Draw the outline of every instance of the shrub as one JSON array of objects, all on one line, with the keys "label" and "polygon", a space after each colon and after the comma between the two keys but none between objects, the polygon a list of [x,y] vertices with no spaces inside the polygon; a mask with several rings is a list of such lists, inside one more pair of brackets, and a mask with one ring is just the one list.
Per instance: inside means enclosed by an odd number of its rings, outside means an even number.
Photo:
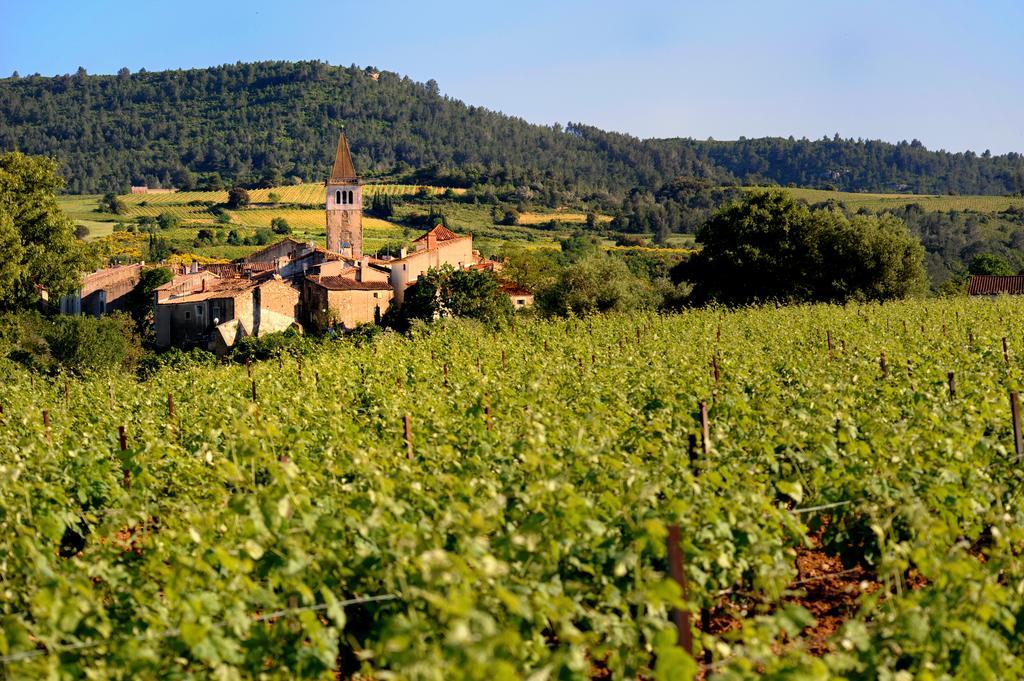
[{"label": "shrub", "polygon": [[234,209],[244,207],[250,205],[250,198],[248,193],[244,188],[238,187],[233,187],[228,194],[228,206]]},{"label": "shrub", "polygon": [[99,318],[84,316],[66,316],[46,317],[36,311],[10,314],[0,318],[0,347],[10,358],[31,368],[50,373],[62,369],[78,374],[107,370],[133,370],[142,356],[141,340],[135,330],[134,321],[127,315],[120,313]]}]

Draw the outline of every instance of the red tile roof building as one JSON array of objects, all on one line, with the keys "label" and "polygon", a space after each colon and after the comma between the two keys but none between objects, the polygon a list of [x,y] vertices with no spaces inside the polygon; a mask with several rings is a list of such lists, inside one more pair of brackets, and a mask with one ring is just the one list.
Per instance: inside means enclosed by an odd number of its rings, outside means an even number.
[{"label": "red tile roof building", "polygon": [[972,275],[969,282],[968,289],[968,295],[995,295],[1004,294],[1017,295],[1024,294],[1024,275],[1006,276],[982,275]]}]

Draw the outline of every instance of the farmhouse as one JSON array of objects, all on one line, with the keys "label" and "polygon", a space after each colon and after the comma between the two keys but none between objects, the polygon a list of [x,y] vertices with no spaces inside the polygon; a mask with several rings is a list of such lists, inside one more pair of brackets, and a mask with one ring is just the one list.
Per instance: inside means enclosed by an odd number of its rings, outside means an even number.
[{"label": "farmhouse", "polygon": [[983,295],[993,296],[1003,294],[1017,295],[1024,294],[1024,275],[1006,276],[982,275],[972,275],[968,285],[968,294],[976,296]]},{"label": "farmhouse", "polygon": [[83,314],[98,316],[125,309],[130,295],[139,281],[143,265],[137,263],[106,268],[83,276],[81,288],[75,293],[62,296],[59,302],[59,313],[72,315]]},{"label": "farmhouse", "polygon": [[156,342],[159,347],[198,345],[204,345],[213,350],[229,348],[243,336],[259,336],[288,329],[294,324],[298,315],[299,291],[276,275],[245,279],[240,278],[198,277],[192,275],[188,289],[184,292],[158,299],[155,306],[155,320]]}]

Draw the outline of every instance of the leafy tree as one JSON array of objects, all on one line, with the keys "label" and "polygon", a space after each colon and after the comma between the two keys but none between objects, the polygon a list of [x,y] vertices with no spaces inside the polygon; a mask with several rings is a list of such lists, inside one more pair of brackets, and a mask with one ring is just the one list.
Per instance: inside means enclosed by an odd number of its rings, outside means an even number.
[{"label": "leafy tree", "polygon": [[272,219],[271,224],[272,231],[276,234],[281,235],[287,235],[292,233],[292,229],[286,219],[282,217],[276,217]]},{"label": "leafy tree", "polygon": [[227,203],[229,208],[236,209],[250,205],[250,198],[248,193],[244,188],[236,186],[231,189],[228,193],[228,201]]},{"label": "leafy tree", "polygon": [[168,230],[176,228],[181,224],[181,219],[176,215],[166,211],[159,214],[157,218],[157,223],[161,230]]},{"label": "leafy tree", "polygon": [[577,234],[560,241],[560,245],[563,262],[575,262],[600,253],[601,251],[601,244],[600,239],[592,235],[584,234]]},{"label": "leafy tree", "polygon": [[170,245],[166,239],[162,237],[158,237],[155,233],[151,231],[149,237],[147,248],[147,255],[146,260],[149,262],[161,262],[171,255],[172,251]]},{"label": "leafy tree", "polygon": [[854,299],[882,300],[907,296],[922,291],[926,282],[921,245],[907,231],[902,222],[892,216],[856,216],[852,219],[833,209],[812,211],[782,190],[771,190],[751,195],[718,211],[696,236],[703,250],[673,269],[673,279],[693,282],[696,302],[715,300],[733,305],[757,301],[844,301]]},{"label": "leafy tree", "polygon": [[597,312],[623,312],[650,309],[656,306],[659,301],[648,283],[635,276],[621,259],[600,253],[591,255],[564,268],[555,282],[539,291],[536,297],[536,305],[544,314],[561,316],[574,315],[584,315]]},{"label": "leafy tree", "polygon": [[0,254],[0,306],[9,307],[28,306],[39,298],[39,287],[47,291],[52,301],[79,287],[81,272],[95,265],[76,241],[74,222],[59,209],[55,194],[63,187],[63,181],[57,172],[57,163],[49,158],[27,156],[19,152],[0,154]]},{"label": "leafy tree", "polygon": [[135,321],[138,329],[144,332],[148,332],[152,323],[154,301],[153,297],[156,288],[173,280],[174,274],[170,268],[164,267],[153,267],[142,271],[139,281],[129,295],[127,307],[129,313]]},{"label": "leafy tree", "polygon": [[418,278],[415,284],[407,289],[402,306],[395,312],[389,311],[385,323],[399,329],[406,330],[412,320],[432,321],[439,318],[456,317],[472,318],[490,324],[501,324],[507,321],[514,312],[510,299],[500,291],[497,278],[490,272],[479,270],[455,270],[449,264],[438,268],[432,268]]},{"label": "leafy tree", "polygon": [[561,266],[559,262],[560,253],[552,249],[530,249],[509,245],[505,245],[501,253],[503,267],[501,271],[501,278],[521,288],[535,293],[543,288],[551,285],[557,280],[561,272]]},{"label": "leafy tree", "polygon": [[76,239],[80,240],[84,240],[90,234],[90,230],[86,226],[78,224],[75,228],[75,235]]},{"label": "leafy tree", "polygon": [[972,259],[968,268],[969,274],[976,275],[990,275],[1007,276],[1016,274],[1013,267],[1003,258],[993,254],[986,253],[977,255]]},{"label": "leafy tree", "polygon": [[107,192],[102,198],[99,205],[99,210],[119,215],[123,214],[127,211],[127,207],[123,199],[112,192]]},{"label": "leafy tree", "polygon": [[268,199],[271,204],[276,204],[280,203],[280,195],[274,192],[270,192],[268,195]]},{"label": "leafy tree", "polygon": [[519,211],[514,208],[508,208],[503,211],[498,224],[511,226],[519,224],[520,216]]},{"label": "leafy tree", "polygon": [[98,319],[87,316],[58,316],[48,323],[44,336],[54,359],[65,368],[80,374],[115,368],[133,369],[142,357],[141,340],[136,333],[132,319],[123,313],[116,313]]}]

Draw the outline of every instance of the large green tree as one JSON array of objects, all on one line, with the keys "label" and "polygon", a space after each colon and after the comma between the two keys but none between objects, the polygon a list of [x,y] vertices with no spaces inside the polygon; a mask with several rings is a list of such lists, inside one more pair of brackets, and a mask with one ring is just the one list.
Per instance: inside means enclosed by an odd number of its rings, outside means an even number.
[{"label": "large green tree", "polygon": [[454,317],[472,318],[491,324],[501,324],[508,320],[514,312],[509,297],[500,291],[498,281],[492,272],[477,270],[456,270],[449,265],[433,268],[418,278],[415,284],[406,291],[402,306],[396,310],[392,309],[386,322],[390,325],[404,330],[412,320],[432,321],[439,318]]},{"label": "large green tree", "polygon": [[924,290],[927,280],[923,264],[924,250],[899,219],[891,215],[848,217],[835,209],[812,210],[779,189],[753,194],[718,211],[696,235],[702,251],[673,269],[673,278],[694,283],[693,297],[697,302],[718,301],[733,305],[761,301],[815,301],[882,300],[904,297]]},{"label": "large green tree", "polygon": [[638,278],[621,259],[599,252],[569,265],[562,270],[554,283],[542,289],[536,296],[536,304],[543,313],[550,315],[583,315],[596,312],[629,311],[654,308],[659,301],[649,282]]},{"label": "large green tree", "polygon": [[56,161],[48,158],[28,156],[18,152],[0,154],[0,305],[10,308],[29,305],[38,299],[40,290],[46,290],[52,299],[78,288],[82,271],[90,264],[85,251],[76,241],[74,223],[57,205],[56,194],[63,186],[63,180],[58,173]]}]

